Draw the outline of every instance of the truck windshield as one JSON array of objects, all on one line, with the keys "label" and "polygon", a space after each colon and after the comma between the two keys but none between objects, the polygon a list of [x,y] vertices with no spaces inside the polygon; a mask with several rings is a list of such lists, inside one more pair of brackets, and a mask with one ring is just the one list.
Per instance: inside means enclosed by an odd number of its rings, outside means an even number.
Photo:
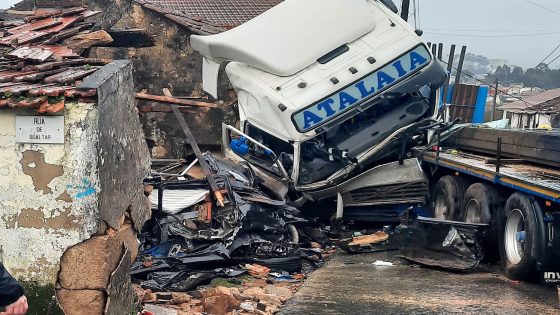
[{"label": "truck windshield", "polygon": [[314,183],[325,179],[350,163],[355,162],[357,156],[384,140],[392,133],[401,128],[411,124],[426,116],[429,111],[429,106],[420,94],[404,94],[388,93],[385,97],[379,100],[374,100],[370,107],[335,125],[330,127],[315,137],[302,143],[301,148],[299,176],[298,183],[302,185]]}]

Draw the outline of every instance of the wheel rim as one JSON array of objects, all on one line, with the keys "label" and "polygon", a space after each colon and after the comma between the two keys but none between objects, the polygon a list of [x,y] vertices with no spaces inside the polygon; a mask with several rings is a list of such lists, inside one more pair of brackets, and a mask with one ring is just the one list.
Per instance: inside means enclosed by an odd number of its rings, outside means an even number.
[{"label": "wheel rim", "polygon": [[509,261],[513,264],[518,264],[522,259],[524,255],[525,237],[526,232],[525,230],[524,217],[522,212],[518,209],[514,209],[509,215],[506,222],[505,231],[505,248],[507,257]]},{"label": "wheel rim", "polygon": [[481,221],[481,212],[480,205],[477,200],[473,199],[472,199],[468,201],[466,208],[465,222],[472,223],[484,223],[482,222]]},{"label": "wheel rim", "polygon": [[446,219],[448,214],[449,208],[447,203],[443,194],[441,194],[436,197],[436,199],[434,207],[434,217],[438,219]]}]

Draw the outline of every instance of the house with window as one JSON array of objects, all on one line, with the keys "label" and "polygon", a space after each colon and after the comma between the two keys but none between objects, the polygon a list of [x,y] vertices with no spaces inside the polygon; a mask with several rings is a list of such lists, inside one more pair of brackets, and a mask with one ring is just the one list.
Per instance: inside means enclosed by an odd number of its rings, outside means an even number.
[{"label": "house with window", "polygon": [[499,108],[503,113],[503,119],[510,119],[510,126],[513,128],[536,128],[540,126],[549,125],[555,128],[560,128],[560,88],[558,89],[549,90],[541,93],[526,97],[499,107]]}]

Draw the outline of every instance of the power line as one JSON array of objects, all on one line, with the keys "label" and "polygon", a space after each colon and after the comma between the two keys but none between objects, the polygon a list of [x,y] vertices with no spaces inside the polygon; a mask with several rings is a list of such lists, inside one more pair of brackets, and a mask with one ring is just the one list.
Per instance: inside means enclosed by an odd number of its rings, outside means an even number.
[{"label": "power line", "polygon": [[548,59],[556,50],[558,50],[559,47],[560,49],[560,43],[556,48],[545,57],[541,62],[537,64],[537,66],[545,62],[547,58]]},{"label": "power line", "polygon": [[445,36],[471,37],[488,37],[497,38],[518,37],[538,36],[542,36],[560,34],[560,32],[537,33],[529,34],[496,34],[492,35],[470,34],[457,34],[449,33],[429,32],[425,32],[428,34],[440,35]]},{"label": "power line", "polygon": [[448,31],[469,32],[554,32],[558,30],[552,29],[461,29],[439,28],[424,28],[424,30]]},{"label": "power line", "polygon": [[549,65],[553,63],[553,62],[560,58],[560,54],[551,61],[546,65]]},{"label": "power line", "polygon": [[560,15],[560,12],[558,12],[554,10],[544,6],[538,3],[531,0],[523,0],[525,1],[541,8],[552,13],[557,14],[555,15]]}]

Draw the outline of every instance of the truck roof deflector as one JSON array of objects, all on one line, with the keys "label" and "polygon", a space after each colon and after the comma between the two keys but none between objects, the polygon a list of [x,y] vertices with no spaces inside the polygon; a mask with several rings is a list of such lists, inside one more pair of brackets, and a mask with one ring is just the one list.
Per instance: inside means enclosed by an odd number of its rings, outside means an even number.
[{"label": "truck roof deflector", "polygon": [[312,64],[320,57],[342,45],[351,42],[369,32],[374,28],[375,22],[372,18],[371,9],[364,0],[287,0],[247,22],[235,28],[219,34],[207,36],[191,36],[192,47],[208,58],[218,61],[228,60],[242,62],[259,69],[280,76],[290,76]]}]

